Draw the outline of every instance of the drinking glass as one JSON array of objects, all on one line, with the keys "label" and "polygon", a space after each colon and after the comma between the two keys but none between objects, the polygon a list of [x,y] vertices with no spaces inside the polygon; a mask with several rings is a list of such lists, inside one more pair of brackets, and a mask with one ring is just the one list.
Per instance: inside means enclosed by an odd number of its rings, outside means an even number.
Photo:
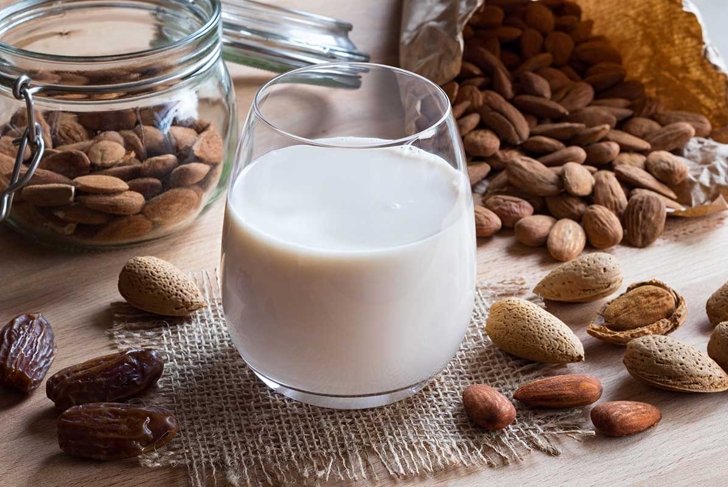
[{"label": "drinking glass", "polygon": [[318,406],[346,409],[376,407],[414,395],[451,360],[461,344],[472,313],[475,282],[475,237],[472,199],[461,142],[447,96],[438,86],[418,75],[389,66],[358,63],[342,63],[306,67],[280,75],[263,86],[256,95],[237,150],[228,193],[222,245],[222,302],[233,342],[248,365],[267,386],[291,398]]}]

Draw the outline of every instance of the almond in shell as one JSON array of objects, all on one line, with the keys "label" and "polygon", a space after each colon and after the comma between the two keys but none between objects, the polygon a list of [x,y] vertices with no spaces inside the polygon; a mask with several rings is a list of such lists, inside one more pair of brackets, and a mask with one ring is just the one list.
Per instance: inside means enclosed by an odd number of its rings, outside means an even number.
[{"label": "almond in shell", "polygon": [[562,264],[547,274],[534,288],[534,293],[548,300],[573,303],[578,303],[594,301],[614,293],[621,285],[623,280],[622,272],[616,259],[609,254],[597,252],[583,255],[569,262]]},{"label": "almond in shell", "polygon": [[649,335],[634,339],[628,342],[623,362],[629,373],[636,379],[650,386],[671,391],[708,393],[728,390],[728,374],[712,359],[706,354],[669,336],[655,335]]},{"label": "almond in shell", "polygon": [[583,345],[569,327],[556,317],[534,303],[518,298],[506,298],[492,304],[486,324],[486,331],[492,342],[500,349],[515,356],[537,362],[559,364],[584,361],[584,352]]},{"label": "almond in shell", "polygon": [[170,263],[156,257],[146,256],[132,258],[124,266],[119,276],[118,287],[120,294],[133,306],[144,311],[165,316],[185,316],[207,305],[199,290],[193,281],[179,269]]}]

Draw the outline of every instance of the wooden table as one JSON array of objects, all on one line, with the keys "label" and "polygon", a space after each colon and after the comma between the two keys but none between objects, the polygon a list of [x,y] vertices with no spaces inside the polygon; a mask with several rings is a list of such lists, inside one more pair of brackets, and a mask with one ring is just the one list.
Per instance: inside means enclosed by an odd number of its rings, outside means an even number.
[{"label": "wooden table", "polygon": [[[726,485],[728,477],[725,461],[728,456],[726,395],[677,394],[654,390],[632,381],[621,364],[622,348],[608,346],[588,337],[584,329],[599,303],[553,307],[553,311],[571,325],[585,343],[587,362],[569,369],[589,372],[602,378],[606,390],[603,399],[629,399],[651,401],[663,410],[664,419],[656,429],[635,437],[623,439],[592,438],[583,442],[563,441],[563,455],[555,459],[535,452],[523,462],[506,468],[446,472],[430,478],[405,481],[404,485],[581,485],[627,484],[650,485]],[[223,203],[219,200],[188,231],[141,247],[106,253],[63,253],[32,244],[5,227],[0,227],[0,318],[3,322],[18,313],[41,310],[54,325],[59,351],[51,372],[110,350],[110,341],[106,335],[111,323],[109,303],[117,299],[116,275],[127,259],[136,255],[154,255],[170,260],[185,270],[210,269],[218,264]],[[143,469],[133,461],[103,464],[70,459],[59,452],[55,438],[55,415],[42,389],[24,401],[9,392],[0,391],[0,484],[5,487],[187,485],[185,469]],[[664,280],[686,296],[689,309],[688,321],[674,336],[704,350],[711,329],[704,312],[705,299],[728,278],[728,226],[715,216],[680,237],[663,238],[646,251],[620,247],[614,251],[622,264],[627,283],[654,277]],[[399,4],[397,0],[360,2],[288,1],[280,3],[354,21],[356,25],[353,37],[360,47],[373,53],[373,61],[396,63]],[[479,243],[479,274],[488,280],[523,275],[533,283],[555,264],[543,250],[524,249],[507,234]],[[269,74],[233,66],[240,116],[244,116],[256,87],[269,78]],[[687,229],[684,224],[672,225],[672,235]]]}]

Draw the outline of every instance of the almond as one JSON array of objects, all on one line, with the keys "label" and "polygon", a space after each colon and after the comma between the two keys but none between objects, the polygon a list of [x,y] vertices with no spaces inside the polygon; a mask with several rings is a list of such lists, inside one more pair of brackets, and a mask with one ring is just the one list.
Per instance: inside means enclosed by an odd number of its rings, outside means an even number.
[{"label": "almond", "polygon": [[480,114],[476,113],[472,113],[459,118],[457,121],[458,130],[461,137],[465,136],[473,130],[479,125],[481,118]]},{"label": "almond", "polygon": [[728,390],[728,374],[710,357],[694,348],[669,336],[655,335],[648,335],[631,340],[627,345],[623,361],[626,368],[635,379],[657,388],[674,391],[687,392],[699,392],[708,393]]},{"label": "almond", "polygon": [[648,325],[660,320],[670,318],[677,308],[677,300],[675,294],[664,287],[651,284],[632,286],[626,292],[607,304],[601,313],[603,318],[610,328],[621,331],[634,329]]},{"label": "almond", "polygon": [[196,214],[199,209],[199,196],[194,190],[187,188],[173,188],[156,196],[148,201],[144,206],[143,213],[150,221],[164,227],[172,226],[187,220]]},{"label": "almond", "polygon": [[636,167],[643,169],[645,168],[646,157],[642,154],[631,152],[620,152],[612,162],[614,167],[621,165],[628,165]]},{"label": "almond", "polygon": [[118,285],[119,292],[130,305],[147,312],[167,316],[185,316],[207,305],[198,288],[182,271],[170,263],[156,257],[147,256],[131,258],[124,266],[119,276]]},{"label": "almond", "polygon": [[550,214],[559,219],[570,219],[577,222],[581,221],[583,215],[586,209],[587,205],[578,197],[567,194],[560,194],[560,195],[548,197],[546,199],[546,205]]},{"label": "almond", "polygon": [[611,62],[621,64],[622,60],[620,53],[614,48],[605,42],[603,41],[598,40],[594,41],[584,42],[575,47],[574,54],[578,60],[588,64],[596,64],[604,62]]},{"label": "almond", "polygon": [[475,206],[475,228],[477,237],[490,237],[499,231],[502,227],[502,223],[499,217],[493,211],[481,206]]},{"label": "almond", "polygon": [[51,132],[54,147],[61,146],[89,140],[89,134],[85,126],[74,119],[69,117],[66,117],[56,122]]},{"label": "almond", "polygon": [[459,119],[467,112],[470,107],[470,101],[465,101],[452,106],[452,114],[455,119]]},{"label": "almond", "polygon": [[89,173],[91,164],[90,160],[85,153],[77,150],[61,151],[44,157],[38,167],[44,169],[52,171],[70,178],[74,178]]},{"label": "almond", "polygon": [[120,162],[126,155],[126,151],[123,146],[115,142],[108,140],[102,140],[95,143],[89,147],[87,154],[90,161],[93,166],[102,169],[108,168],[113,166]]},{"label": "almond", "polygon": [[541,156],[538,160],[546,166],[559,166],[569,162],[574,162],[578,164],[581,164],[585,162],[587,155],[584,149],[578,146],[569,146],[544,156]]},{"label": "almond", "polygon": [[100,242],[110,242],[119,243],[136,241],[141,238],[149,234],[153,228],[153,224],[145,216],[136,214],[136,215],[116,217],[97,232],[93,239]]},{"label": "almond", "polygon": [[[514,74],[518,76],[525,72],[537,71],[542,68],[550,66],[553,62],[553,56],[549,53],[540,53],[526,60],[520,65],[515,69]],[[504,50],[502,55],[508,52]]]},{"label": "almond", "polygon": [[497,135],[490,130],[484,129],[477,130],[473,130],[463,137],[463,143],[465,151],[468,155],[486,157],[491,155],[498,151],[500,146],[500,141]]},{"label": "almond", "polygon": [[484,105],[479,111],[483,123],[493,129],[500,137],[513,144],[519,144],[528,138],[529,134],[529,129],[528,124],[521,113],[512,105],[500,95],[493,91],[486,90],[482,92]]},{"label": "almond", "polygon": [[537,247],[545,245],[549,234],[556,221],[556,219],[548,215],[531,215],[521,219],[514,225],[514,236],[517,241],[529,247]]},{"label": "almond", "polygon": [[551,123],[541,124],[531,130],[531,135],[541,135],[561,140],[567,140],[579,134],[586,126],[580,123],[561,122],[563,123]]},{"label": "almond", "polygon": [[41,207],[47,207],[67,205],[73,201],[75,192],[74,186],[68,184],[50,183],[46,184],[31,185],[23,188],[21,193],[23,200],[36,206]]},{"label": "almond", "polygon": [[553,99],[563,106],[567,111],[572,112],[581,109],[590,104],[594,97],[594,89],[588,83],[582,82],[577,82],[566,86],[553,94]]},{"label": "almond", "polygon": [[442,85],[441,87],[446,94],[450,102],[454,104],[454,102],[459,90],[459,84],[453,80]]},{"label": "almond", "polygon": [[550,86],[552,93],[562,88],[571,82],[571,81],[564,73],[557,69],[552,67],[546,67],[535,71],[538,75],[546,79]]},{"label": "almond", "polygon": [[662,127],[648,136],[646,140],[651,146],[653,150],[660,150],[671,151],[683,148],[692,137],[695,136],[695,129],[689,123],[683,122],[676,122]]},{"label": "almond", "polygon": [[503,226],[512,228],[516,223],[520,219],[533,214],[534,210],[533,206],[524,199],[506,195],[494,195],[486,199],[484,203],[485,207],[495,213],[499,218]]},{"label": "almond", "polygon": [[598,252],[584,255],[571,261],[560,265],[547,274],[534,288],[534,293],[548,300],[573,303],[589,302],[600,299],[613,293],[621,286],[623,279],[621,270],[617,261],[612,255]]},{"label": "almond", "polygon": [[521,54],[526,59],[530,58],[539,54],[542,50],[544,39],[542,34],[538,30],[531,28],[525,28],[519,41]]},{"label": "almond", "polygon": [[594,179],[591,173],[583,165],[572,162],[567,162],[563,167],[561,174],[564,188],[567,193],[576,196],[589,196],[592,192],[594,183]]},{"label": "almond", "polygon": [[114,194],[91,194],[78,197],[78,201],[88,208],[94,210],[116,215],[129,215],[139,213],[144,205],[144,197],[140,194],[133,191],[125,191]]},{"label": "almond", "polygon": [[600,125],[607,125],[611,128],[615,127],[617,122],[616,117],[603,107],[593,106],[588,106],[572,112],[566,118],[567,121],[577,123],[582,123],[588,127],[594,127]]},{"label": "almond", "polygon": [[618,123],[633,116],[634,112],[633,110],[627,108],[617,107],[603,106],[601,108],[609,112],[613,116],[614,116]]},{"label": "almond", "polygon": [[108,214],[91,210],[80,205],[75,204],[61,207],[52,210],[53,214],[62,221],[72,223],[94,225],[99,225],[107,223],[112,217]]},{"label": "almond", "polygon": [[714,292],[709,298],[706,303],[706,312],[710,322],[714,326],[715,326],[724,321],[728,321],[728,282],[727,282]]},{"label": "almond", "polygon": [[595,249],[606,249],[614,246],[620,243],[623,237],[623,229],[619,219],[614,213],[605,207],[598,205],[590,205],[585,211],[582,217],[582,224],[589,242]]},{"label": "almond", "polygon": [[641,188],[634,188],[630,193],[631,196],[642,194],[647,194],[652,195],[662,200],[665,205],[667,210],[678,211],[684,211],[685,207],[676,201],[670,199],[660,194],[647,189]]},{"label": "almond", "polygon": [[130,190],[142,194],[147,200],[155,196],[161,192],[163,188],[162,182],[158,179],[150,177],[144,177],[142,178],[136,178],[128,181],[127,183]]},{"label": "almond", "polygon": [[615,142],[609,141],[605,141],[592,144],[585,147],[586,157],[586,162],[595,165],[605,165],[610,163],[617,157],[620,152],[620,146]]},{"label": "almond", "polygon": [[472,186],[483,180],[491,171],[491,166],[487,163],[481,162],[474,163],[468,164],[467,168],[469,181],[471,186]]},{"label": "almond", "polygon": [[[28,183],[27,186],[43,184],[65,184],[72,185],[72,180],[64,176],[49,170],[37,168]],[[25,175],[27,171],[27,167],[23,166],[20,171],[21,177]],[[12,170],[3,175],[8,178],[11,174]]]},{"label": "almond", "polygon": [[178,160],[176,156],[172,154],[164,154],[146,159],[142,164],[141,171],[141,175],[144,177],[149,177],[162,178],[171,172],[178,164]]},{"label": "almond", "polygon": [[657,425],[663,416],[657,407],[647,403],[632,401],[611,401],[597,405],[591,412],[591,419],[597,431],[606,436],[621,437],[640,433]]},{"label": "almond", "polygon": [[492,78],[492,86],[493,90],[502,96],[506,99],[510,99],[514,96],[513,85],[511,81],[507,72],[500,69],[494,71]]},{"label": "almond", "polygon": [[588,75],[584,78],[584,81],[592,86],[595,91],[602,91],[612,87],[624,81],[625,75],[624,68],[611,71],[606,71],[595,73]]},{"label": "almond", "polygon": [[76,177],[73,181],[77,189],[77,190],[90,193],[107,194],[122,192],[128,190],[129,188],[128,184],[121,179],[112,176],[93,174]]},{"label": "almond", "polygon": [[[147,157],[152,157],[165,154],[172,152],[172,148],[167,136],[162,131],[155,127],[150,125],[140,125],[135,128],[134,131],[143,145]],[[192,149],[195,153],[195,147],[201,147],[206,146],[208,140],[202,140],[202,135],[201,133]],[[216,132],[211,129],[207,131],[207,137],[213,137]],[[198,160],[202,157],[194,153]]]},{"label": "almond", "polygon": [[666,184],[674,186],[683,182],[688,177],[688,167],[683,159],[666,151],[654,151],[648,155],[645,163],[645,167],[647,171],[660,181]]},{"label": "almond", "polygon": [[550,170],[540,162],[530,158],[523,156],[514,159],[507,165],[506,170],[508,180],[515,187],[533,195],[540,196],[551,196],[561,193],[561,178]]},{"label": "almond", "polygon": [[600,141],[605,138],[610,130],[610,126],[607,123],[602,125],[598,125],[580,130],[577,135],[571,138],[570,143],[574,145],[579,145],[583,147]]},{"label": "almond", "polygon": [[187,151],[191,149],[196,141],[198,136],[197,132],[191,128],[174,125],[169,128],[169,135],[175,149],[178,153]]},{"label": "almond", "polygon": [[593,175],[595,181],[593,193],[594,203],[605,207],[616,214],[617,216],[621,216],[628,203],[627,196],[616,178],[614,173],[610,171],[599,171]]},{"label": "almond", "polygon": [[552,228],[547,240],[547,248],[551,256],[555,259],[561,261],[569,261],[579,256],[582,252],[586,243],[586,236],[583,229],[578,223],[571,219],[565,218],[557,221]]},{"label": "almond", "polygon": [[560,104],[551,100],[538,96],[523,94],[513,98],[512,102],[514,106],[523,112],[534,115],[541,118],[559,118],[568,114],[568,111]]},{"label": "almond", "polygon": [[179,166],[172,170],[169,176],[169,184],[174,187],[185,186],[189,186],[197,183],[203,180],[210,170],[210,166],[209,165],[197,162],[192,162]]},{"label": "almond", "polygon": [[524,20],[527,25],[543,34],[547,34],[554,30],[555,18],[550,9],[543,4],[538,2],[532,2],[526,7],[524,15]]},{"label": "almond", "polygon": [[661,125],[654,120],[642,117],[633,117],[625,122],[622,126],[622,130],[632,135],[642,139],[646,138],[660,129]]},{"label": "almond", "polygon": [[551,138],[543,136],[531,136],[521,144],[521,147],[532,153],[543,154],[548,154],[565,148],[565,145],[561,141]]},{"label": "almond", "polygon": [[544,40],[544,46],[547,51],[553,55],[553,66],[561,66],[566,65],[574,49],[574,42],[570,35],[563,32],[555,31],[549,33]]},{"label": "almond", "polygon": [[141,139],[139,135],[135,132],[131,130],[121,130],[119,133],[124,140],[124,146],[126,150],[132,151],[135,153],[136,157],[143,160],[147,158],[147,152]]},{"label": "almond", "polygon": [[646,194],[636,195],[631,197],[624,212],[623,218],[627,242],[633,246],[640,248],[646,247],[653,243],[663,233],[666,217],[666,209],[664,204],[659,198]]},{"label": "almond", "polygon": [[531,407],[555,409],[583,407],[595,402],[602,396],[602,385],[599,379],[590,375],[572,374],[566,374],[538,379],[522,385],[515,391],[513,397]]},{"label": "almond", "polygon": [[505,428],[515,420],[516,416],[516,410],[512,403],[502,394],[495,389],[485,384],[474,384],[466,388],[462,394],[462,400],[464,408],[469,419],[478,426],[488,431],[497,431]]},{"label": "almond", "polygon": [[728,371],[728,322],[721,322],[713,331],[707,346],[707,352],[709,356],[725,370]]},{"label": "almond", "polygon": [[466,101],[469,102],[471,107],[476,108],[482,105],[483,101],[481,91],[477,87],[469,85],[461,86],[454,101],[454,105],[455,104],[461,103]]},{"label": "almond", "polygon": [[492,342],[500,349],[518,357],[537,362],[558,364],[584,361],[583,345],[569,327],[556,317],[537,305],[525,300],[517,298],[506,298],[492,304],[486,323],[486,331]]},{"label": "almond", "polygon": [[684,111],[665,111],[663,112],[659,112],[654,115],[654,119],[662,125],[670,125],[679,122],[684,122],[689,124],[694,128],[696,137],[708,137],[712,130],[711,122],[703,115],[696,113]]},{"label": "almond", "polygon": [[611,129],[606,136],[606,139],[619,144],[621,151],[630,152],[640,152],[648,151],[652,148],[649,142],[621,130]]},{"label": "almond", "polygon": [[112,176],[127,181],[137,178],[141,176],[141,164],[134,163],[136,164],[125,165],[123,166],[117,166],[100,171],[96,172],[95,174]]},{"label": "almond", "polygon": [[520,85],[524,93],[547,99],[551,98],[551,89],[547,80],[537,74],[530,72],[526,72],[521,75],[520,80]]},{"label": "almond", "polygon": [[677,199],[675,192],[646,171],[631,165],[624,164],[614,167],[614,173],[619,180],[631,185],[642,188],[649,189],[671,199]]}]

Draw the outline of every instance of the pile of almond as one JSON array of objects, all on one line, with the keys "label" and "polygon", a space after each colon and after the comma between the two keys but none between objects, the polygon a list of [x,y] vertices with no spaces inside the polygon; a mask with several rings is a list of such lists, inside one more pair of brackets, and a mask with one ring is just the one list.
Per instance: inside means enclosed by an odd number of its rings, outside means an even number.
[{"label": "pile of almond", "polygon": [[[669,335],[684,323],[687,313],[687,303],[680,294],[661,281],[652,280],[630,284],[623,293],[604,304],[586,331],[592,336],[604,342],[625,346],[623,361],[626,370],[635,379],[654,388],[687,393],[716,393],[728,391],[728,282],[717,290],[707,299],[706,312],[709,320],[715,327],[708,343],[706,353]],[[564,365],[585,360],[584,345],[566,324],[545,309],[527,300],[511,297],[494,302],[490,308],[485,327],[488,337],[495,346],[513,356],[533,362]],[[591,253],[562,264],[543,277],[534,289],[534,293],[546,300],[568,303],[582,303],[601,299],[616,292],[624,280],[616,258],[606,253]],[[511,396],[528,408],[576,408],[593,404],[601,398],[602,388],[599,379],[588,375],[566,374],[546,378],[521,385]],[[600,404],[591,410],[591,419],[596,430],[607,436],[623,436],[641,432],[657,424],[662,416],[658,408],[650,404],[631,401],[613,401]],[[504,394],[485,384],[474,384],[463,391],[464,408],[472,422],[488,431],[505,428],[517,418],[517,408]]]},{"label": "pile of almond", "polygon": [[475,215],[477,235],[488,238],[503,227],[513,227],[517,241],[529,246],[546,246],[556,260],[567,261],[580,255],[588,241],[596,250],[612,247],[623,240],[635,247],[647,247],[662,234],[668,213],[683,209],[676,193],[688,176],[688,167],[679,153],[693,136],[706,137],[712,132],[709,120],[700,114],[668,110],[657,100],[646,95],[641,81],[627,79],[621,56],[606,37],[592,34],[593,21],[583,19],[578,4],[563,0],[525,1],[515,0],[487,0],[464,29],[465,46],[461,71],[456,79],[442,86],[450,98],[468,160],[469,179],[478,195]]},{"label": "pile of almond", "polygon": [[[200,120],[172,120],[165,106],[109,112],[36,112],[36,120],[42,127],[45,146],[43,157],[28,185],[14,196],[11,218],[13,223],[34,234],[46,234],[68,242],[95,245],[118,244],[144,240],[165,234],[193,219],[203,207],[218,184],[223,170],[223,139],[215,128]],[[25,112],[22,108],[0,130],[0,187],[7,183],[12,172],[17,149],[12,140],[22,135],[27,124]],[[24,156],[27,162],[31,154],[28,149]]]}]

